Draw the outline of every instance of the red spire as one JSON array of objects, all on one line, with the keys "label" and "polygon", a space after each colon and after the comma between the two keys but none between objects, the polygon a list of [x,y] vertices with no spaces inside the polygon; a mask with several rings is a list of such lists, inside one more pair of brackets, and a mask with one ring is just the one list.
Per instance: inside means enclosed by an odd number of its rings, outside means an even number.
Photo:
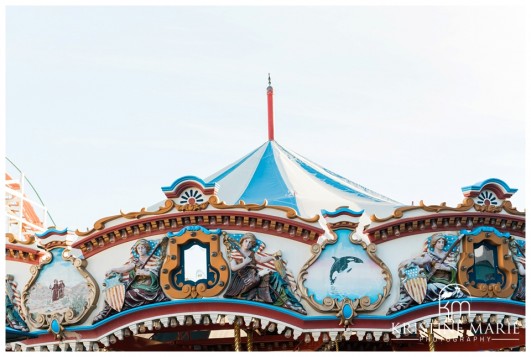
[{"label": "red spire", "polygon": [[274,130],[273,109],[273,89],[271,85],[271,81],[270,74],[268,74],[268,79],[269,85],[267,88],[268,113],[268,140],[270,141],[274,141]]}]

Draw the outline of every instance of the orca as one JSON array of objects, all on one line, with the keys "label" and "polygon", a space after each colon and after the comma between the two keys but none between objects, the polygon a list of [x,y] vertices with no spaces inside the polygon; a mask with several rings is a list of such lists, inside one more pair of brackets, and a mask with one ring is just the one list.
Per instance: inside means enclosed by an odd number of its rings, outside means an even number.
[{"label": "orca", "polygon": [[363,261],[359,258],[351,256],[347,256],[339,258],[333,256],[334,262],[330,270],[330,284],[333,285],[336,279],[339,274],[346,270],[347,273],[351,271],[352,267],[348,268],[350,263],[363,263]]}]

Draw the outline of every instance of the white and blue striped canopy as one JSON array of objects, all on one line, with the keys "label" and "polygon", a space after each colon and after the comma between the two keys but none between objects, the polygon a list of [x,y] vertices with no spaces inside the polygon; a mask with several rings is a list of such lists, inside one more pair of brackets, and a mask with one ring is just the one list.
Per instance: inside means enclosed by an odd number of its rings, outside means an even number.
[{"label": "white and blue striped canopy", "polygon": [[401,204],[338,175],[284,148],[275,141],[268,141],[249,154],[208,177],[205,182],[218,184],[218,198],[230,204],[235,204],[242,200],[246,203],[254,203],[261,204],[266,198],[269,205],[278,205],[287,206],[295,209],[300,216],[309,217],[320,213],[322,209],[332,211],[341,206],[346,206],[355,211],[365,210],[367,214],[389,212]]}]

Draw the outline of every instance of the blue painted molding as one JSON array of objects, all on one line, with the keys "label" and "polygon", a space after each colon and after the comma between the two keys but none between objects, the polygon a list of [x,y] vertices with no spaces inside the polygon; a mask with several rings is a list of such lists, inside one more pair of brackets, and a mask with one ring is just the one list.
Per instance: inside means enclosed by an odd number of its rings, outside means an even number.
[{"label": "blue painted molding", "polygon": [[169,186],[165,186],[161,187],[161,188],[163,192],[173,192],[177,186],[184,182],[189,181],[194,181],[200,184],[205,188],[217,188],[218,186],[217,184],[213,182],[209,183],[204,182],[201,178],[194,176],[185,176],[176,180]]},{"label": "blue painted molding", "polygon": [[188,226],[181,229],[180,231],[176,232],[168,232],[168,237],[177,237],[182,236],[185,232],[190,231],[201,231],[206,234],[217,234],[217,235],[221,234],[222,230],[221,229],[209,230],[201,226],[196,225],[194,226]]},{"label": "blue painted molding", "polygon": [[54,233],[59,235],[63,235],[67,234],[67,230],[69,230],[66,228],[62,230],[58,230],[54,228],[51,228],[42,233],[35,233],[35,235],[39,238],[45,238],[45,237]]},{"label": "blue painted molding", "polygon": [[482,227],[478,227],[471,231],[467,230],[461,230],[459,234],[475,235],[473,236],[477,235],[482,232],[490,232],[495,234],[500,237],[506,238],[510,238],[512,236],[508,233],[502,233],[493,227],[481,226]]},{"label": "blue painted molding", "polygon": [[362,215],[363,214],[365,210],[363,209],[360,211],[354,211],[348,208],[344,207],[343,207],[333,211],[321,210],[322,215],[325,217],[329,216],[332,217],[339,216],[337,215],[344,214],[358,217]]},{"label": "blue painted molding", "polygon": [[[162,306],[173,306],[191,304],[198,305],[208,303],[228,303],[234,305],[240,305],[258,307],[269,310],[281,312],[286,315],[290,315],[304,321],[338,321],[339,319],[333,315],[321,316],[313,316],[303,315],[287,309],[263,303],[243,300],[229,299],[210,298],[208,299],[191,299],[175,300],[145,305],[118,313],[108,318],[93,325],[87,326],[75,326],[65,327],[65,331],[88,331],[93,330],[123,316],[133,314],[140,311]],[[439,302],[432,302],[415,306],[395,313],[391,315],[386,315],[378,316],[359,313],[357,319],[384,321],[394,320],[398,317],[408,314],[414,311],[423,309],[434,306],[438,306]],[[445,302],[460,301],[458,302],[468,301],[473,306],[474,302],[496,302],[505,305],[525,306],[525,302],[520,302],[507,299],[505,300],[486,298],[469,298],[467,299],[455,299],[445,300]],[[40,335],[49,333],[48,330],[33,331],[33,335]]]},{"label": "blue painted molding", "polygon": [[474,185],[462,187],[462,192],[477,191],[481,191],[486,185],[491,184],[497,184],[501,186],[505,191],[511,194],[517,193],[518,189],[512,188],[509,187],[505,182],[500,179],[494,178],[490,178],[488,179],[474,184]]},{"label": "blue painted molding", "polygon": [[[6,326],[5,331],[7,336],[11,335],[12,336],[19,336],[29,338],[34,338],[43,333],[40,333],[40,331],[34,332],[23,331],[11,328],[12,327]],[[45,334],[49,331],[45,330],[44,332]]]}]

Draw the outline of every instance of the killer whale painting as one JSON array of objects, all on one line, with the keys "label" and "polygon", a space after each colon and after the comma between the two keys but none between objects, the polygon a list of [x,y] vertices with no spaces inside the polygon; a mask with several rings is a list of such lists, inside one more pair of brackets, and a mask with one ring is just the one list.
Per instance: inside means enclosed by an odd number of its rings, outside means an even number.
[{"label": "killer whale painting", "polygon": [[307,269],[307,274],[304,280],[304,286],[307,290],[307,295],[312,297],[317,304],[322,304],[325,298],[331,298],[339,301],[345,298],[353,300],[368,296],[371,304],[377,302],[380,296],[384,294],[387,282],[383,271],[368,254],[361,244],[352,244],[349,238],[350,230],[336,230],[337,242],[324,246],[319,256]]},{"label": "killer whale painting", "polygon": [[351,265],[353,263],[363,263],[363,260],[356,257],[348,256],[343,257],[339,258],[333,256],[334,262],[330,269],[330,284],[333,285],[336,279],[340,274],[347,273],[351,272],[353,268]]}]

